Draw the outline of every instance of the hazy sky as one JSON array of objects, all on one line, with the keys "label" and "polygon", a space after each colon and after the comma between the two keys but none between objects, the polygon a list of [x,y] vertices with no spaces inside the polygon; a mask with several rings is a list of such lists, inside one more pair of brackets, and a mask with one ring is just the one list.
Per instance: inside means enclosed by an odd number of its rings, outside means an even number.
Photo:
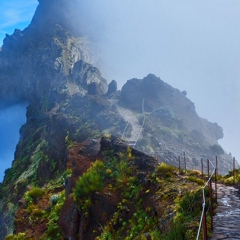
[{"label": "hazy sky", "polygon": [[8,34],[12,34],[15,28],[18,28],[22,30],[28,25],[33,15],[38,4],[38,0],[1,0],[0,7],[0,45],[2,45],[2,41],[5,36],[6,32]]},{"label": "hazy sky", "polygon": [[7,108],[1,108],[0,111],[0,167],[0,183],[2,180],[4,171],[11,166],[12,161],[14,158],[14,152],[17,144],[19,140],[19,131],[21,126],[25,123],[26,119],[26,105],[24,104],[18,104]]},{"label": "hazy sky", "polygon": [[[174,87],[188,92],[188,98],[194,102],[198,113],[202,117],[219,124],[224,130],[224,139],[220,141],[224,149],[240,160],[240,150],[238,136],[240,136],[240,43],[240,0],[129,0],[80,0],[82,5],[81,9],[76,9],[79,13],[79,26],[97,42],[96,47],[101,57],[101,70],[105,78],[109,81],[113,79],[117,80],[120,88],[128,79],[135,77],[141,78],[152,72]],[[11,34],[16,27],[22,29],[28,25],[33,15],[38,2],[37,0],[1,0],[0,11],[0,43],[6,32]]]},{"label": "hazy sky", "polygon": [[[101,56],[103,60],[102,72],[109,80],[113,78],[122,84],[129,78],[146,76],[150,71],[174,87],[188,92],[188,96],[195,104],[197,112],[200,116],[218,124],[223,127],[225,137],[220,142],[225,149],[238,159],[240,158],[239,136],[240,136],[240,16],[240,0],[154,0],[85,0],[89,12],[93,12],[89,18],[98,23],[99,31],[97,36],[100,40]],[[100,33],[103,28],[103,34]]]}]

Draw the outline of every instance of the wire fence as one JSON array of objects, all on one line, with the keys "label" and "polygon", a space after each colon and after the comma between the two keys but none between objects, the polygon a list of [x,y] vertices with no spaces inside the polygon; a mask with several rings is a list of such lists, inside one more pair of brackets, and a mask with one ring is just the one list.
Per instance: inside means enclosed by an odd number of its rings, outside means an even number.
[{"label": "wire fence", "polygon": [[[207,235],[208,233],[207,220],[207,213],[210,212],[211,226],[211,232],[213,229],[213,196],[214,194],[217,201],[217,188],[218,160],[216,155],[215,165],[214,166],[213,162],[208,159],[207,160],[207,174],[208,178],[203,188],[202,189],[202,197],[203,201],[202,206],[202,210],[196,239],[197,240],[200,238],[201,228],[203,232],[203,240],[207,240],[208,239]],[[146,115],[145,117],[144,102],[144,98],[142,101],[142,108],[143,120],[140,131],[135,142],[130,145],[134,148],[136,146],[137,142],[139,139],[143,129],[145,123]],[[233,179],[233,183],[237,182],[236,181],[236,166],[239,170],[240,166],[239,164],[236,160],[234,156],[233,160],[232,173]],[[206,206],[206,188],[209,187],[209,208],[207,211]],[[204,167],[203,160],[201,157],[201,167],[202,179],[204,175]],[[184,167],[185,173],[187,169],[186,166],[186,160],[185,151],[183,153]],[[122,137],[124,140],[124,136],[126,131],[129,124],[129,122],[128,121],[123,132]],[[181,163],[180,156],[178,157],[179,167],[179,174],[181,171]],[[212,183],[213,179],[214,181],[215,183],[215,193],[213,193],[212,184]],[[157,159],[158,159],[158,155],[157,153],[153,156]],[[211,164],[211,168],[210,170],[210,166]],[[215,176],[214,179],[212,178]]]},{"label": "wire fence", "polygon": [[[210,163],[212,165],[213,169],[207,181],[202,189],[203,202],[202,207],[202,212],[199,225],[198,231],[196,239],[197,240],[199,239],[200,235],[201,228],[203,228],[203,239],[206,240],[207,240],[207,228],[206,211],[206,196],[205,191],[207,186],[209,186],[210,192],[210,206],[211,224],[211,230],[213,226],[212,218],[213,216],[213,208],[212,191],[212,180],[214,173],[215,175],[215,182],[216,180],[216,166],[217,164],[213,165],[212,161],[208,160],[208,163]],[[208,165],[208,173],[209,171],[209,164]],[[216,157],[216,161],[217,163],[217,159]],[[216,185],[216,182],[215,183]]]}]

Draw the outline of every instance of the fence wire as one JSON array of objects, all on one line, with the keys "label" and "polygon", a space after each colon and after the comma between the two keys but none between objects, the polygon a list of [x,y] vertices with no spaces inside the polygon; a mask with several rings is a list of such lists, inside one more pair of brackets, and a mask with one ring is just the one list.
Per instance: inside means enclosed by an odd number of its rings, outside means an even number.
[{"label": "fence wire", "polygon": [[202,211],[201,217],[200,221],[197,235],[196,240],[200,239],[199,238],[202,225],[204,213],[205,212],[206,202],[205,191],[206,185],[207,187],[212,178],[214,173],[215,173],[216,169],[216,165],[215,167],[213,163],[212,162],[212,161],[209,160],[209,162],[213,167],[213,169],[210,176],[209,177],[207,181],[202,189],[203,198]]}]

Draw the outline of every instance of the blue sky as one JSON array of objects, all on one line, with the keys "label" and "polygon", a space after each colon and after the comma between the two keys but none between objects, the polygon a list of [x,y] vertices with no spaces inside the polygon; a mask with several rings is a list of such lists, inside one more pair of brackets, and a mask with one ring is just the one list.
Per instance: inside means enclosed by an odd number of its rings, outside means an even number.
[{"label": "blue sky", "polygon": [[11,34],[12,34],[15,28],[18,28],[22,30],[26,27],[27,27],[33,15],[37,5],[38,5],[38,1],[36,0],[1,0],[0,9],[0,45],[2,45],[3,38],[4,38],[6,33]]},{"label": "blue sky", "polygon": [[[188,98],[194,102],[198,113],[202,117],[212,122],[217,122],[224,130],[225,137],[220,142],[225,150],[232,153],[240,162],[240,149],[239,145],[240,127],[240,24],[240,0],[132,0],[79,0],[81,7],[75,9],[79,15],[79,19],[74,18],[78,26],[97,41],[95,46],[99,54],[100,69],[103,75],[109,82],[113,79],[117,80],[119,88],[129,79],[136,77],[142,78],[149,73],[153,73],[172,86],[181,90],[187,90]],[[29,24],[38,4],[38,0],[1,0],[0,9],[0,46],[5,33],[12,34],[15,28],[23,29]]]}]

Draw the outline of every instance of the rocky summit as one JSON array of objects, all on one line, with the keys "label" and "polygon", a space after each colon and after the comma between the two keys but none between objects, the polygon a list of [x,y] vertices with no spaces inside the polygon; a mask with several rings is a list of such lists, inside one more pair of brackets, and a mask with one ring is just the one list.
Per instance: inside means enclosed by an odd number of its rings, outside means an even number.
[{"label": "rocky summit", "polygon": [[[149,213],[146,217],[147,227],[154,223],[149,220],[157,221],[162,212],[155,202],[159,198],[150,191],[157,192],[155,170],[158,165],[153,155],[158,155],[158,161],[178,166],[178,157],[187,157],[187,169],[200,169],[200,159],[214,159],[218,154],[220,170],[227,171],[230,167],[230,156],[226,155],[217,141],[223,137],[223,128],[198,116],[193,103],[187,98],[186,93],[172,87],[153,74],[149,75],[142,79],[132,79],[127,81],[119,91],[116,80],[112,80],[109,84],[95,64],[95,57],[87,37],[82,34],[81,30],[75,27],[78,23],[72,21],[68,14],[71,10],[81,6],[77,0],[39,0],[39,4],[30,25],[22,31],[17,29],[12,35],[6,35],[0,54],[0,99],[9,105],[21,102],[27,102],[27,123],[20,128],[20,140],[16,148],[15,157],[11,168],[6,170],[3,182],[0,186],[0,239],[4,239],[8,233],[22,234],[27,239],[32,239],[36,236],[41,239],[94,239],[108,228],[112,228],[127,225],[126,219],[130,219],[136,212],[133,222],[143,213],[141,209],[145,209]],[[82,192],[77,179],[82,176],[92,176],[88,169],[92,169],[95,177],[94,187]],[[168,214],[167,221],[159,227],[164,233],[173,218]],[[126,229],[115,233],[124,236],[136,233]],[[110,217],[120,208],[115,217],[123,220],[119,221]],[[123,183],[128,185],[128,193],[123,191]],[[93,205],[86,199],[89,193],[92,197]],[[87,201],[82,202],[75,196],[80,196]],[[110,163],[107,156],[111,156],[114,161]],[[130,159],[127,163],[123,161],[124,157]],[[131,203],[133,197],[139,200]],[[101,168],[107,175],[102,175]],[[132,203],[139,204],[133,208]],[[102,181],[105,185],[97,184]],[[129,173],[126,168],[134,172]],[[121,190],[125,196],[121,197]],[[90,216],[88,210],[94,215]],[[105,193],[100,193],[103,188]],[[155,180],[151,179],[152,174]]]}]

